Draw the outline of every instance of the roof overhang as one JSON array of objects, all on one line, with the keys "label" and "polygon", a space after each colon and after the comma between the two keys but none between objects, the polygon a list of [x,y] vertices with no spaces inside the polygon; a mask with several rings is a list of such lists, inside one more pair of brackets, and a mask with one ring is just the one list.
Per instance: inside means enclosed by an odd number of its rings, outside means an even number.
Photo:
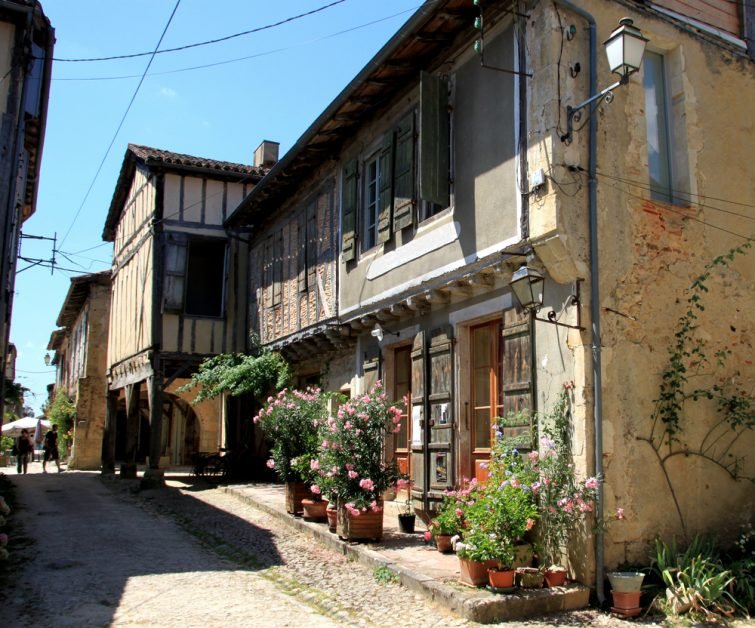
[{"label": "roof overhang", "polygon": [[55,324],[62,328],[70,328],[74,323],[78,315],[86,302],[93,285],[101,285],[105,286],[110,285],[111,279],[111,271],[107,270],[96,273],[89,274],[71,278],[69,289]]},{"label": "roof overhang", "polygon": [[428,0],[385,45],[311,125],[296,143],[247,196],[226,221],[226,226],[235,227],[251,224],[255,217],[276,206],[308,175],[328,158],[336,156],[340,146],[351,137],[368,114],[397,95],[417,78],[419,71],[431,67],[441,53],[450,49],[461,34],[473,32],[474,17],[479,13],[470,0]]}]

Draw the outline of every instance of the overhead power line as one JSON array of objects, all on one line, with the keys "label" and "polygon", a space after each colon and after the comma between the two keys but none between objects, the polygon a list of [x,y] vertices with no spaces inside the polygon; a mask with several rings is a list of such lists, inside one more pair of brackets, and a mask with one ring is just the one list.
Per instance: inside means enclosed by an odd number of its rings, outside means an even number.
[{"label": "overhead power line", "polygon": [[146,67],[118,126],[87,191],[68,229],[64,235],[60,243],[61,248],[70,233],[88,198],[110,152],[140,89],[162,41],[171,23],[180,4],[181,0],[177,0],[176,4],[165,26],[153,53]]},{"label": "overhead power line", "polygon": [[61,62],[95,62],[134,58],[145,56],[177,52],[193,48],[210,45],[271,29],[291,22],[323,11],[345,2],[347,0],[337,0],[331,3],[301,14],[284,19],[274,23],[215,39],[189,44],[183,46],[150,52],[144,52],[93,58],[53,58],[54,61]]}]

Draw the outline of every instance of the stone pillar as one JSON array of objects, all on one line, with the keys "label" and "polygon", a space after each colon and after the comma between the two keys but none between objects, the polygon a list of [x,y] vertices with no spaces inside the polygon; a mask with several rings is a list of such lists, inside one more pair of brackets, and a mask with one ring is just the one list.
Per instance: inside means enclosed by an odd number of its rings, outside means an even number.
[{"label": "stone pillar", "polygon": [[102,441],[101,470],[101,474],[114,474],[115,470],[115,441],[118,391],[108,391],[106,399],[106,415]]}]

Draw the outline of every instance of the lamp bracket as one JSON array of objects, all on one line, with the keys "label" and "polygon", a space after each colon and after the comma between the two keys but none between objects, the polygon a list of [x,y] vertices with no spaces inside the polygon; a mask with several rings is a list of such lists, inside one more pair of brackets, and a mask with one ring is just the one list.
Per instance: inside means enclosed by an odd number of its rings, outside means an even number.
[{"label": "lamp bracket", "polygon": [[585,328],[581,324],[581,312],[580,289],[580,285],[583,280],[581,279],[576,279],[574,286],[574,291],[568,298],[564,306],[577,306],[577,324],[574,325],[558,322],[556,312],[552,310],[547,313],[547,318],[541,318],[535,315],[534,310],[532,317],[535,320],[559,326],[585,331]]},{"label": "lamp bracket", "polygon": [[618,87],[628,83],[629,79],[629,74],[624,74],[618,81],[602,90],[587,100],[574,107],[567,105],[567,130],[565,134],[560,137],[561,141],[567,144],[571,143],[574,129],[573,124],[581,119],[581,115],[580,111],[585,107],[594,103],[596,107],[604,98],[608,104],[614,99],[612,92]]}]

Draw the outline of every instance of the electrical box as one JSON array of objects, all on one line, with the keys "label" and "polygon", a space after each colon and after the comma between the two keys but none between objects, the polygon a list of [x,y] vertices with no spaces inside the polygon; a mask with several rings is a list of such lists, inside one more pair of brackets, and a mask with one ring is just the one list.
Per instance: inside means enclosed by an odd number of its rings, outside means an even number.
[{"label": "electrical box", "polygon": [[529,182],[530,186],[530,191],[534,191],[542,187],[545,183],[545,177],[543,169],[537,169],[530,174]]}]

